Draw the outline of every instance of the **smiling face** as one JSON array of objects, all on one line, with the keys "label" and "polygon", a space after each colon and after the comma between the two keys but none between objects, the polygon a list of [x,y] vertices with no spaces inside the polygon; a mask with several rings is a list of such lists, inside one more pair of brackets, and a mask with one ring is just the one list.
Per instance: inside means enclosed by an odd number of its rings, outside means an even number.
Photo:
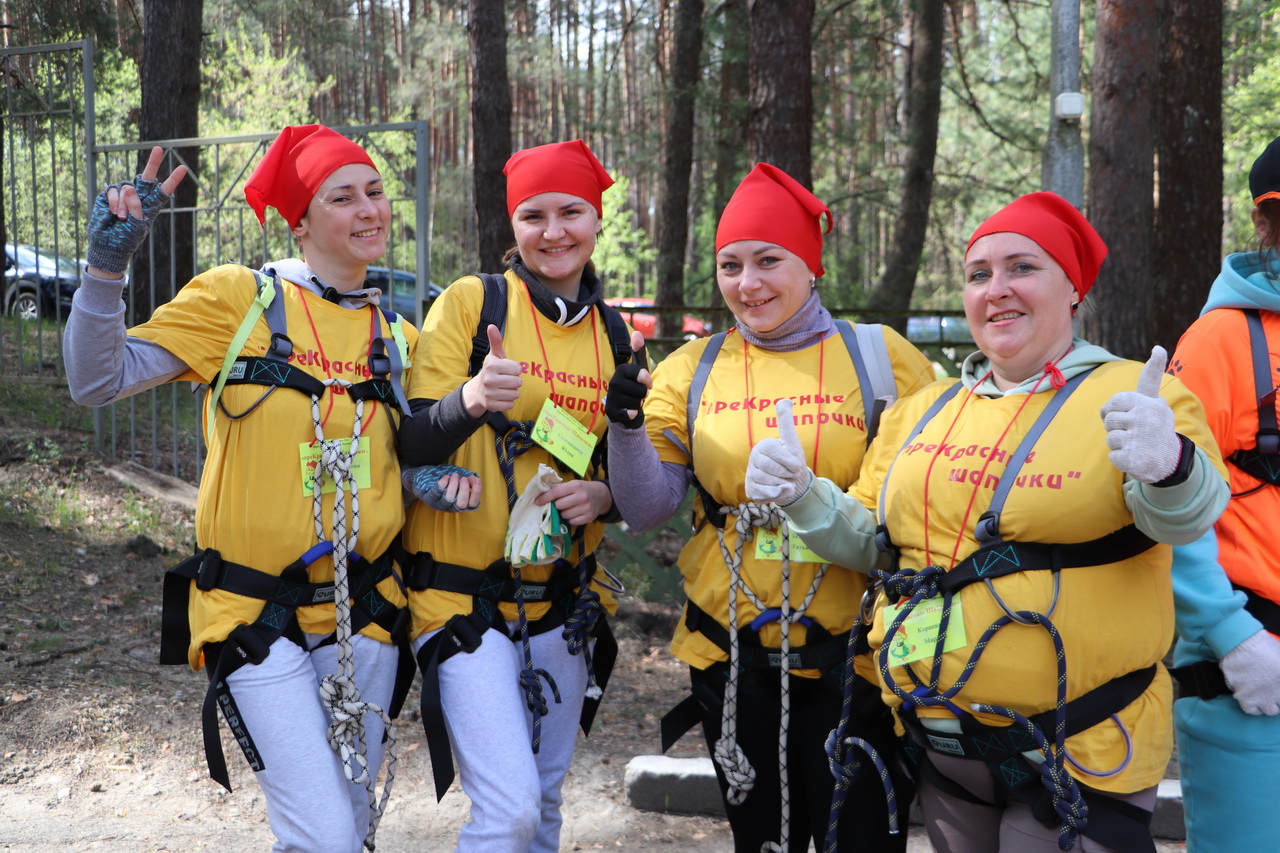
[{"label": "smiling face", "polygon": [[364,283],[366,267],[385,253],[390,220],[390,208],[379,173],[367,164],[356,163],[340,167],[323,182],[312,199],[303,218],[291,230],[301,243],[304,260],[324,282],[343,292],[359,288]]},{"label": "smiling face", "polygon": [[1071,306],[1078,302],[1077,294],[1062,268],[1048,253],[1030,238],[1010,231],[985,235],[973,243],[965,257],[966,282],[963,299],[966,316],[975,342],[991,362],[997,387],[1006,390],[1043,371],[1046,363],[1056,360],[1069,349],[1073,335]]},{"label": "smiling face", "polygon": [[808,300],[814,276],[800,256],[772,243],[755,240],[742,240],[726,244],[716,255],[717,284],[727,305],[738,320],[757,332],[771,331],[793,316]]},{"label": "smiling face", "polygon": [[595,208],[583,198],[566,193],[548,192],[532,196],[517,205],[511,221],[521,259],[543,284],[562,297],[571,300],[578,298],[582,273],[593,253],[601,223]]}]

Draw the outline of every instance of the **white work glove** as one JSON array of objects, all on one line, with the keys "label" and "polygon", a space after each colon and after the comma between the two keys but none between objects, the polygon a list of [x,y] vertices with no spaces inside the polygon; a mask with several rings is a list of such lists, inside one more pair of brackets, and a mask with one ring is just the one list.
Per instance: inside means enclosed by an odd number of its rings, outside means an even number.
[{"label": "white work glove", "polygon": [[809,489],[814,476],[807,464],[804,451],[795,429],[791,400],[782,400],[776,404],[779,438],[767,438],[757,443],[750,453],[745,480],[745,489],[748,499],[757,503],[772,502],[782,507],[792,504]]},{"label": "white work glove", "polygon": [[1170,406],[1160,395],[1160,385],[1167,361],[1167,354],[1161,346],[1155,346],[1140,375],[1136,392],[1117,392],[1100,410],[1106,428],[1110,462],[1119,470],[1142,482],[1150,484],[1166,479],[1177,469],[1182,450],[1182,444],[1175,429],[1174,415]]},{"label": "white work glove", "polygon": [[1246,714],[1274,716],[1280,713],[1280,644],[1265,629],[1261,629],[1226,654],[1220,662],[1227,684],[1241,708]]},{"label": "white work glove", "polygon": [[551,563],[568,552],[571,542],[567,526],[562,523],[554,501],[542,507],[535,504],[536,498],[562,480],[556,471],[540,462],[537,475],[530,480],[515,503],[510,514],[504,552],[505,559],[514,566]]}]

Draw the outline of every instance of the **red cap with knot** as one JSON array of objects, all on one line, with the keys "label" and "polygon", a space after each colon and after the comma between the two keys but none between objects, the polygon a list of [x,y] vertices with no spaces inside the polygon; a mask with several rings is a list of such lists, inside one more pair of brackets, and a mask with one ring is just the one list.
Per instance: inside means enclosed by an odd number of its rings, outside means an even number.
[{"label": "red cap with knot", "polygon": [[291,227],[301,220],[320,185],[335,171],[345,165],[356,163],[365,164],[377,170],[372,160],[361,146],[328,127],[315,124],[299,126],[286,126],[269,148],[245,185],[244,192],[248,203],[264,225],[266,207],[275,207]]},{"label": "red cap with knot", "polygon": [[758,163],[741,182],[726,205],[718,224],[715,242],[717,252],[730,243],[742,240],[757,240],[773,243],[799,256],[816,276],[822,276],[825,271],[821,262],[823,235],[832,231],[832,216],[829,208],[801,184],[782,170],[768,163]]},{"label": "red cap with knot", "polygon": [[503,171],[507,179],[507,206],[509,215],[513,215],[517,206],[530,197],[547,192],[560,192],[580,197],[592,205],[602,216],[601,194],[615,182],[583,141],[575,140],[553,143],[517,151],[508,159]]},{"label": "red cap with knot", "polygon": [[972,234],[965,252],[981,237],[996,233],[1016,233],[1033,240],[1061,266],[1082,300],[1096,280],[1099,269],[1108,252],[1107,246],[1083,214],[1064,198],[1052,192],[1036,192],[1020,197],[984,221]]}]

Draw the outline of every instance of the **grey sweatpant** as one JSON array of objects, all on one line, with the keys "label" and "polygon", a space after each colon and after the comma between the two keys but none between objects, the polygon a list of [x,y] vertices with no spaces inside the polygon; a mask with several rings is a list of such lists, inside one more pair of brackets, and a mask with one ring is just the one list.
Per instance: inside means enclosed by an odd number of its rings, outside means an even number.
[{"label": "grey sweatpant", "polygon": [[[338,757],[327,741],[329,718],[318,688],[323,676],[337,672],[338,647],[333,644],[307,651],[282,636],[274,642],[262,663],[244,665],[226,678],[236,705],[263,762],[263,769],[255,774],[266,801],[271,828],[276,837],[272,853],[360,853],[370,817],[366,787],[347,782]],[[387,709],[391,700],[397,666],[397,649],[359,634],[352,639],[356,682],[363,700]],[[364,724],[369,773],[376,777],[385,750],[382,720],[374,714],[365,714]],[[309,644],[319,643],[324,635],[306,635]]]},{"label": "grey sweatpant", "polygon": [[[587,679],[583,657],[570,655],[559,628],[530,638],[534,667],[546,671],[553,678],[562,700],[557,705],[549,685],[542,682],[549,712],[542,720],[539,752],[535,755],[531,747],[532,719],[517,678],[524,664],[518,638],[514,643],[495,629],[488,629],[479,647],[471,653],[456,654],[440,665],[441,703],[463,790],[471,800],[470,819],[460,830],[456,850],[460,853],[555,853],[559,848],[563,783],[572,759]],[[433,636],[424,633],[415,643],[418,648]]]}]

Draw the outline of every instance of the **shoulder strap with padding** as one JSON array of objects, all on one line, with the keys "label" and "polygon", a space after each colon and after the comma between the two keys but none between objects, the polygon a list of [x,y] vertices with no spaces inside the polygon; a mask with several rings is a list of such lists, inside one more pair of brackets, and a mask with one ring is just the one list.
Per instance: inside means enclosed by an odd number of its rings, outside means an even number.
[{"label": "shoulder strap with padding", "polygon": [[472,340],[472,351],[469,365],[468,376],[474,376],[478,373],[489,350],[487,331],[489,325],[496,325],[500,332],[504,332],[507,309],[507,293],[505,276],[497,274],[480,273],[475,276],[482,281],[484,288],[484,295],[479,322]]},{"label": "shoulder strap with padding", "polygon": [[834,320],[853,362],[863,400],[866,431],[868,446],[876,434],[880,417],[884,409],[893,403],[897,397],[896,383],[884,336],[884,327],[880,324],[852,324],[844,320]]},{"label": "shoulder strap with padding", "polygon": [[229,345],[217,378],[209,393],[206,436],[212,436],[214,428],[218,401],[236,360],[257,321],[265,312],[271,333],[271,343],[265,357],[287,361],[293,347],[286,333],[283,301],[276,298],[279,290],[279,275],[274,271],[251,270],[257,285],[257,292]]},{"label": "shoulder strap with padding", "polygon": [[647,345],[637,352],[632,350],[629,331],[625,321],[618,310],[602,301],[598,301],[598,307],[604,321],[614,359],[615,367],[628,363],[633,359],[633,353],[643,368],[648,368]]}]

